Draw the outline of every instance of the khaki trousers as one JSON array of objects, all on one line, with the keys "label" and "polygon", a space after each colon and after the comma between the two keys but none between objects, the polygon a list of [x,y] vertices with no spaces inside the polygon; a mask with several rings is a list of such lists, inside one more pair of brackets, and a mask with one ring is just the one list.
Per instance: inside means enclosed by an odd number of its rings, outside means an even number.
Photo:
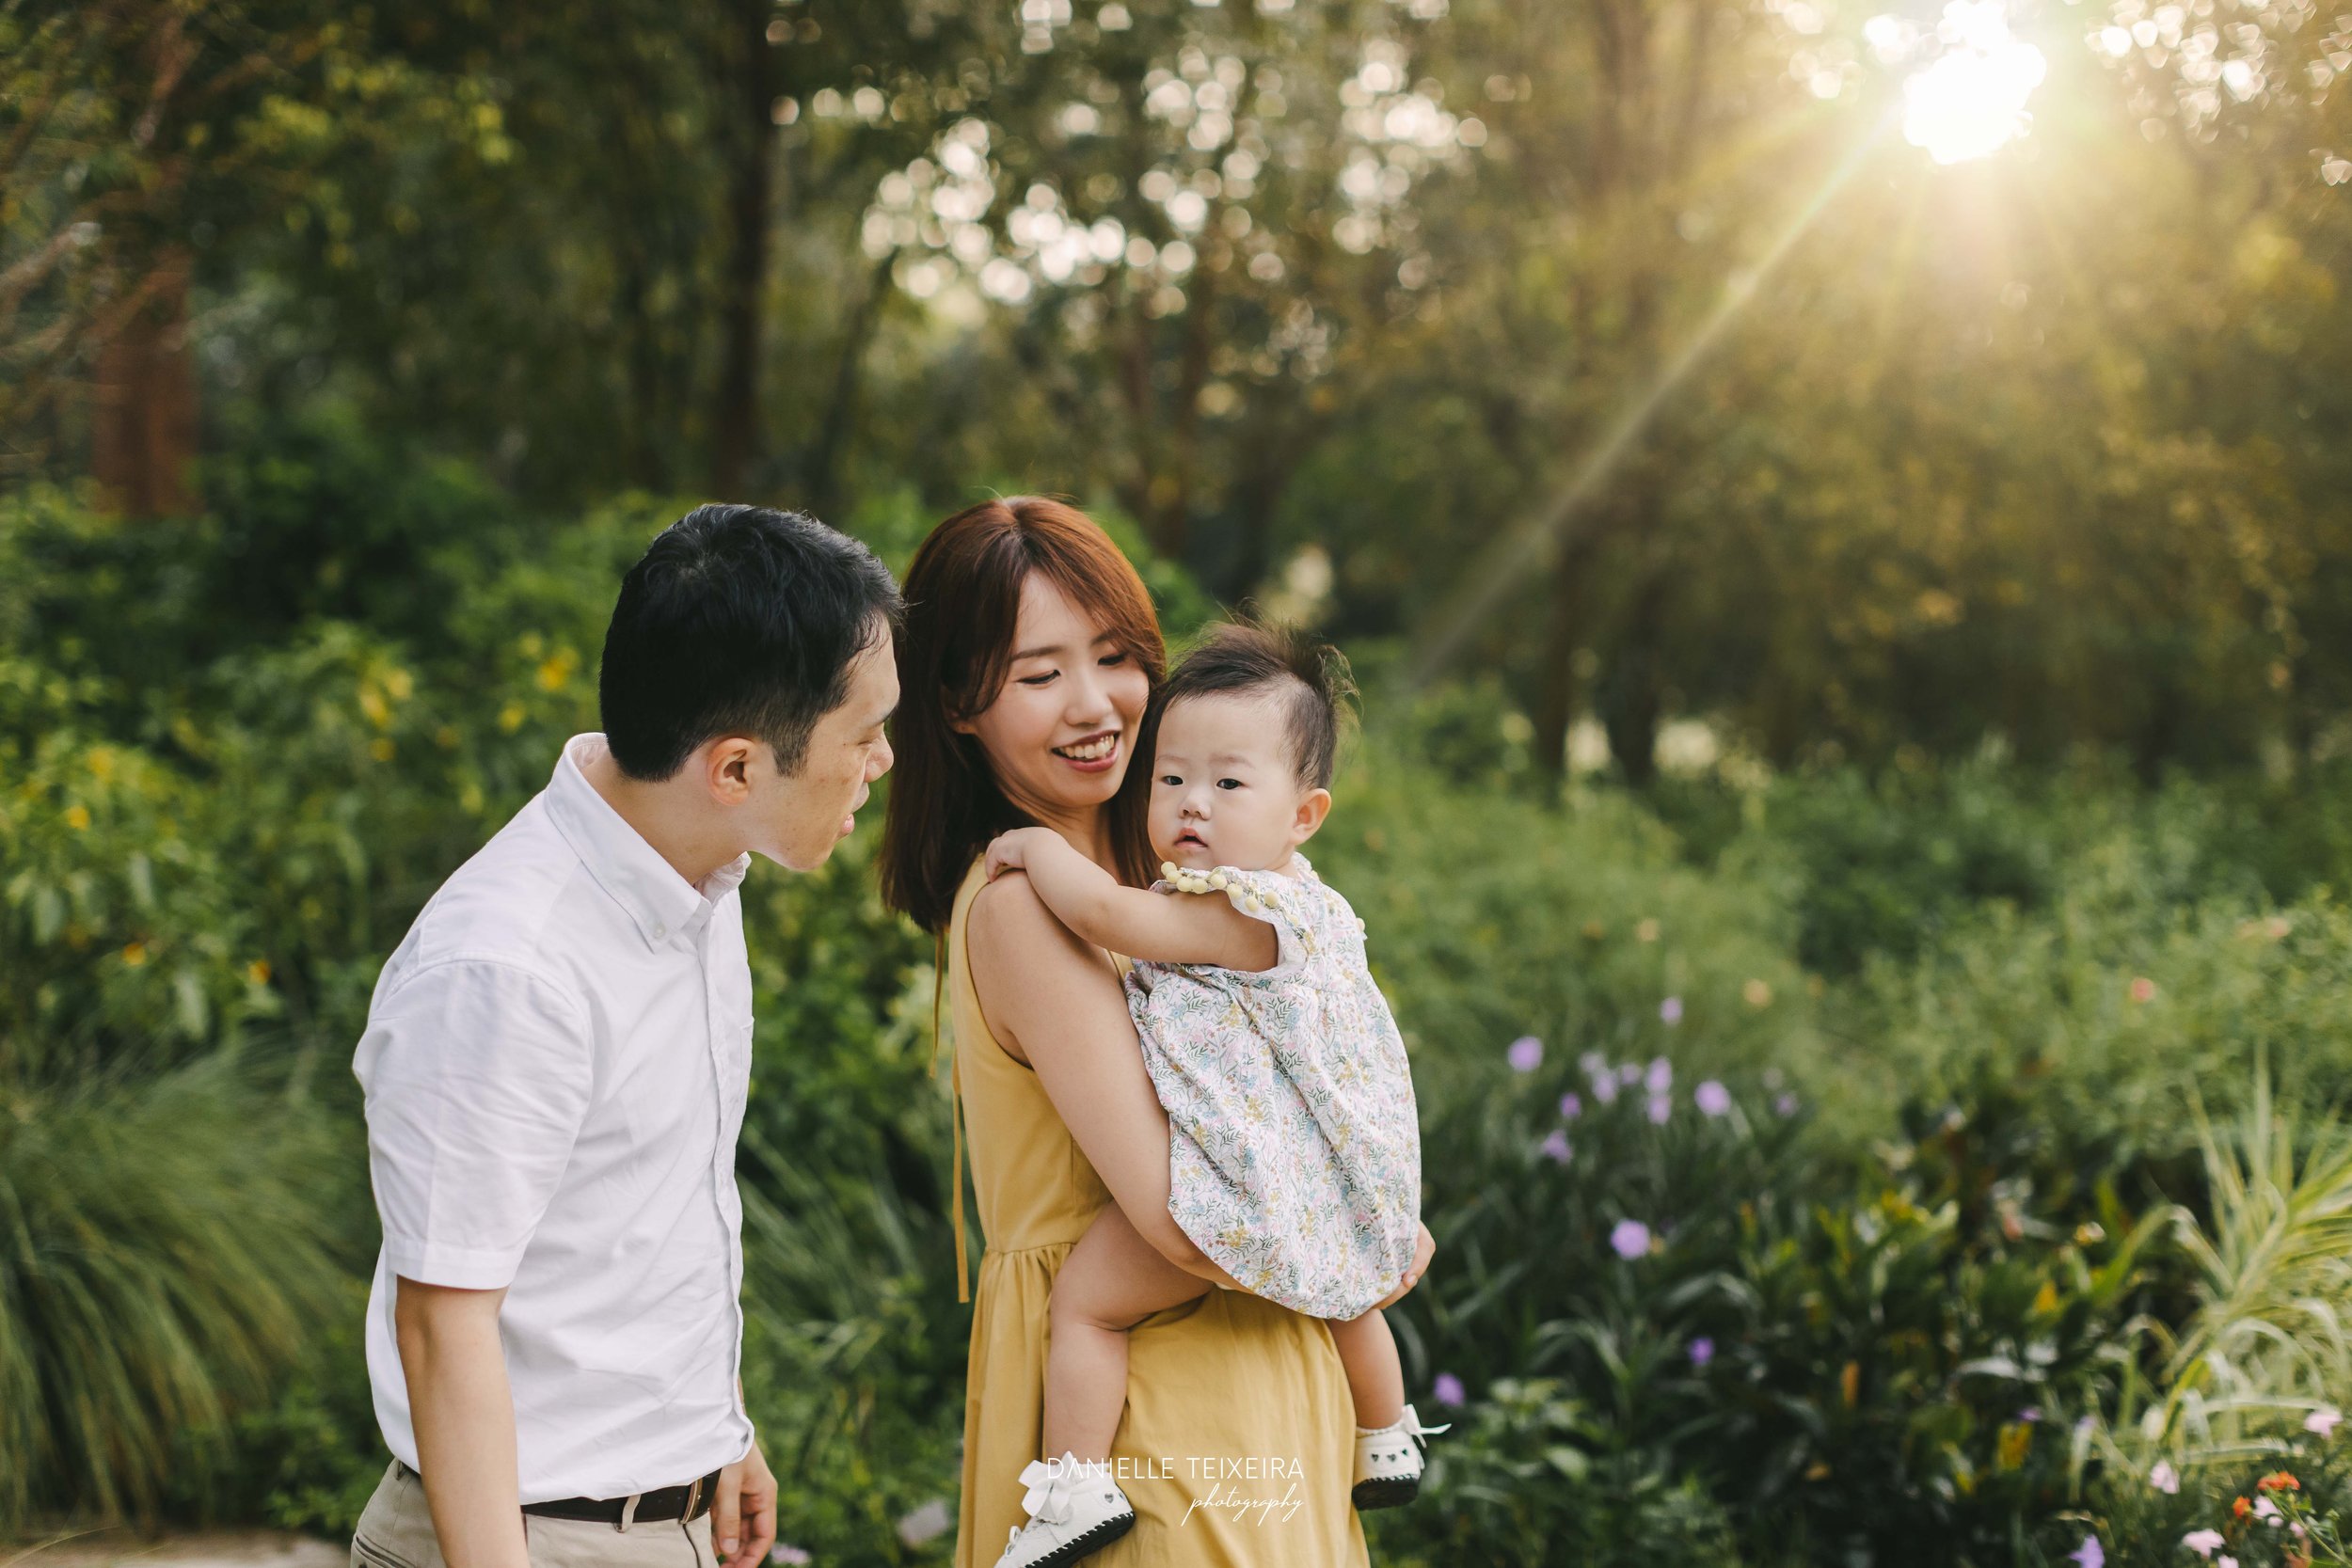
[{"label": "khaki trousers", "polygon": [[[608,1523],[523,1515],[531,1568],[717,1568],[708,1513],[697,1520],[638,1521],[624,1531]],[[446,1568],[421,1481],[394,1463],[373,1493],[357,1526],[350,1551],[350,1568]]]}]

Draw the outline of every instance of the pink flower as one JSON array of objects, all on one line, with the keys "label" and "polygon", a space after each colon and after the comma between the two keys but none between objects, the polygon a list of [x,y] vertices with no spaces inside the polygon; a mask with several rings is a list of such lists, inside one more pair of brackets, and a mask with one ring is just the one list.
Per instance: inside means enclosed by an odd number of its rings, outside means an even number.
[{"label": "pink flower", "polygon": [[2156,989],[2153,980],[2145,976],[2137,976],[2130,982],[2129,992],[2130,999],[2134,1004],[2144,1005],[2153,999]]},{"label": "pink flower", "polygon": [[1618,1094],[1618,1084],[1613,1074],[1603,1072],[1594,1078],[1591,1084],[1592,1092],[1597,1102],[1604,1105],[1613,1102]]},{"label": "pink flower", "polygon": [[1666,1058],[1661,1056],[1653,1059],[1645,1072],[1645,1086],[1652,1095],[1663,1095],[1671,1089],[1674,1077],[1672,1063]]},{"label": "pink flower", "polygon": [[1647,1117],[1653,1124],[1663,1125],[1671,1118],[1672,1101],[1668,1095],[1657,1094],[1649,1097],[1647,1102]]},{"label": "pink flower", "polygon": [[1669,1026],[1678,1024],[1683,1015],[1683,1003],[1678,994],[1662,999],[1660,1007],[1661,1021]]},{"label": "pink flower", "polygon": [[2304,1430],[2312,1433],[2325,1440],[2332,1436],[2334,1430],[2344,1419],[2343,1414],[2334,1408],[2323,1406],[2312,1412],[2303,1422]]},{"label": "pink flower", "polygon": [[1464,1404],[1467,1397],[1465,1386],[1458,1377],[1449,1372],[1441,1372],[1435,1380],[1433,1386],[1433,1397],[1438,1404],[1450,1407],[1458,1407]]},{"label": "pink flower", "polygon": [[1510,1067],[1517,1072],[1525,1073],[1534,1071],[1542,1063],[1544,1052],[1542,1042],[1534,1036],[1524,1036],[1516,1040],[1508,1047],[1506,1054]]},{"label": "pink flower", "polygon": [[1729,1113],[1732,1103],[1727,1089],[1718,1081],[1710,1079],[1701,1083],[1694,1092],[1694,1104],[1708,1117],[1718,1117]]},{"label": "pink flower", "polygon": [[1703,1369],[1711,1362],[1715,1348],[1710,1338],[1700,1337],[1692,1340],[1688,1348],[1688,1354],[1693,1367]]},{"label": "pink flower", "polygon": [[1582,1107],[1580,1097],[1572,1091],[1563,1095],[1559,1102],[1559,1113],[1564,1119],[1575,1119],[1581,1116]]},{"label": "pink flower", "polygon": [[1555,1129],[1539,1144],[1539,1151],[1547,1157],[1562,1164],[1568,1163],[1572,1156],[1572,1147],[1565,1132]]},{"label": "pink flower", "polygon": [[1646,1255],[1651,1248],[1652,1233],[1647,1226],[1636,1220],[1628,1219],[1617,1222],[1611,1232],[1610,1245],[1622,1259],[1632,1260]]},{"label": "pink flower", "polygon": [[2150,1472],[2149,1481],[2153,1488],[2169,1496],[2177,1496],[2180,1486],[2180,1478],[2175,1468],[2167,1461],[2159,1461]]},{"label": "pink flower", "polygon": [[2069,1560],[2076,1562],[2083,1568],[2104,1568],[2106,1559],[2103,1547],[2095,1535],[2085,1536],[2081,1544],[2074,1552],[2068,1554]]},{"label": "pink flower", "polygon": [[809,1552],[799,1546],[779,1543],[770,1552],[770,1562],[787,1566],[791,1568],[811,1563],[813,1560]]},{"label": "pink flower", "polygon": [[2210,1559],[2215,1551],[2223,1544],[2225,1539],[2219,1531],[2210,1528],[2190,1531],[2182,1538],[2181,1545],[2201,1557]]},{"label": "pink flower", "polygon": [[1799,1108],[1799,1101],[1795,1093],[1784,1093],[1775,1099],[1774,1107],[1777,1114],[1784,1117],[1794,1116]]},{"label": "pink flower", "polygon": [[1620,1065],[1616,1070],[1616,1080],[1620,1085],[1629,1086],[1641,1081],[1643,1076],[1643,1069],[1637,1064],[1629,1062]]}]

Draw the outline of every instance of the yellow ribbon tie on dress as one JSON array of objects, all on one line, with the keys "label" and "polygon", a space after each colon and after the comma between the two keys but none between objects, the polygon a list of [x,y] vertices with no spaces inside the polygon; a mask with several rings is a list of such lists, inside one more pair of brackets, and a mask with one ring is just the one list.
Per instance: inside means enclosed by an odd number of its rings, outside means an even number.
[{"label": "yellow ribbon tie on dress", "polygon": [[[970,1302],[963,1199],[963,1164],[961,1111],[960,1059],[951,1055],[951,1220],[956,1255],[959,1304]],[[932,1022],[933,1048],[930,1071],[935,1078],[937,1058],[941,1049],[941,1000],[944,984],[946,931],[945,927],[935,934]]]}]

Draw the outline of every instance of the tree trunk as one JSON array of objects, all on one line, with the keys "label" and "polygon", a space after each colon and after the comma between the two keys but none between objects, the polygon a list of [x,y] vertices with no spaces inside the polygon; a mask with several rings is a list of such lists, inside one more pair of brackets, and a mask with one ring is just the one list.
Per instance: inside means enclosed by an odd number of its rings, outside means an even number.
[{"label": "tree trunk", "polygon": [[1569,536],[1558,542],[1533,718],[1534,758],[1549,789],[1547,798],[1557,799],[1556,787],[1565,778],[1567,768],[1567,741],[1575,716],[1577,678],[1573,664],[1582,616],[1583,591],[1599,544],[1596,531],[1572,527]]},{"label": "tree trunk", "polygon": [[735,71],[735,121],[728,197],[730,246],[723,279],[721,359],[712,420],[711,489],[720,499],[739,497],[755,456],[758,423],[758,372],[762,345],[774,133],[771,118],[774,72],[766,31],[771,9],[768,0],[739,0],[732,8],[722,55]]},{"label": "tree trunk", "polygon": [[1597,705],[1614,757],[1628,784],[1638,789],[1647,787],[1656,778],[1656,740],[1662,710],[1662,678],[1659,644],[1668,585],[1667,571],[1661,566],[1651,566],[1638,587],[1616,650],[1601,678]]},{"label": "tree trunk", "polygon": [[843,499],[843,467],[854,419],[863,365],[890,291],[893,258],[885,257],[870,271],[866,290],[849,324],[819,432],[803,473],[808,507],[820,518],[831,522]]},{"label": "tree trunk", "polygon": [[168,259],[149,282],[149,299],[100,352],[97,363],[91,446],[92,473],[107,504],[122,515],[146,517],[186,517],[198,509],[190,473],[198,443],[198,392],[187,338],[187,277],[184,260]]}]

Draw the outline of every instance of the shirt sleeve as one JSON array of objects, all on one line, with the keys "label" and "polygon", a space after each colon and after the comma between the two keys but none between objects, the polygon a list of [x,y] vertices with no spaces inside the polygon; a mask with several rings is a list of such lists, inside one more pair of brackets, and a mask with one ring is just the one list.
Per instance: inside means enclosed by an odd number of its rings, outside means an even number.
[{"label": "shirt sleeve", "polygon": [[509,1285],[563,1176],[589,1103],[593,1073],[592,1040],[584,1009],[569,993],[525,969],[497,961],[454,958],[412,974],[373,1010],[354,1065],[364,1092],[371,1170],[388,1259],[394,1274],[429,1285],[496,1290]]},{"label": "shirt sleeve", "polygon": [[1239,911],[1272,926],[1278,940],[1278,960],[1273,968],[1263,971],[1221,971],[1239,982],[1263,985],[1288,981],[1297,976],[1315,942],[1305,888],[1295,879],[1279,874],[1221,865],[1207,875],[1215,880],[1204,887],[1197,877],[1183,882],[1160,882],[1153,885],[1176,893],[1223,894]]}]

